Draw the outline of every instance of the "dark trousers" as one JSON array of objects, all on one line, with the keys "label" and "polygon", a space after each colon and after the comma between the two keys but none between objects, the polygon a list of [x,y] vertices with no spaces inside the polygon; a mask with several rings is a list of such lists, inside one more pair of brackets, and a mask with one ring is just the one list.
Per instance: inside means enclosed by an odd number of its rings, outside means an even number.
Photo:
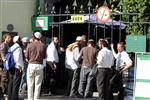
[{"label": "dark trousers", "polygon": [[109,83],[111,76],[111,69],[109,68],[99,68],[98,67],[96,80],[97,84],[97,88],[99,95],[99,100],[113,100],[113,98],[110,88],[110,84]]},{"label": "dark trousers", "polygon": [[83,97],[92,97],[93,92],[93,88],[94,76],[92,74],[92,68],[88,67],[87,68],[83,67],[81,69],[80,77],[79,90],[78,88],[80,96]]},{"label": "dark trousers", "polygon": [[118,100],[124,100],[124,93],[123,80],[123,74],[117,74],[117,80],[115,81],[117,81],[116,85],[117,83],[119,93],[118,98]]},{"label": "dark trousers", "polygon": [[81,68],[78,68],[73,71],[73,76],[71,86],[70,96],[77,96],[78,94],[79,80],[80,76],[80,72]]},{"label": "dark trousers", "polygon": [[65,93],[66,96],[69,96],[70,94],[72,81],[74,71],[72,69],[68,69],[66,70],[67,72],[67,85]]},{"label": "dark trousers", "polygon": [[8,72],[7,71],[3,69],[3,65],[1,65],[0,68],[0,85],[1,89],[0,92],[4,94],[7,94],[8,82]]},{"label": "dark trousers", "polygon": [[9,77],[8,91],[8,100],[19,100],[19,96],[18,95],[20,83],[21,82],[22,72],[21,72],[17,69],[12,69],[14,70],[10,70],[8,71]]},{"label": "dark trousers", "polygon": [[44,70],[44,82],[42,87],[43,87],[42,91],[46,93],[55,94],[56,90],[56,72],[53,70],[54,66],[52,62],[47,62],[47,64]]}]

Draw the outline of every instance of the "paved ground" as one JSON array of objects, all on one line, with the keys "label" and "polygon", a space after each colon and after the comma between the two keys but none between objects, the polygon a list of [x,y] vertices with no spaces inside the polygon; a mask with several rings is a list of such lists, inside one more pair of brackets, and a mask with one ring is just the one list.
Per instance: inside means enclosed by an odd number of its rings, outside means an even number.
[{"label": "paved ground", "polygon": [[[48,96],[50,95],[42,95],[39,100],[98,100],[98,93],[96,92],[94,93],[92,98],[73,98],[62,95]],[[28,100],[26,98],[28,97],[25,95],[20,95],[20,100]],[[0,97],[0,100],[8,100],[3,97]],[[114,100],[117,100],[117,96],[114,95]]]},{"label": "paved ground", "polygon": [[95,97],[91,98],[74,98],[61,96],[49,96],[47,97],[41,97],[41,100],[43,99],[46,100],[96,100],[99,99]]},{"label": "paved ground", "polygon": [[[44,96],[40,97],[40,99],[38,100],[97,100],[98,98],[97,97],[89,98],[75,98],[67,97],[59,95],[57,96]],[[27,100],[25,96],[25,98],[23,97],[21,97],[20,100]],[[0,97],[0,100],[7,100],[4,98]]]}]

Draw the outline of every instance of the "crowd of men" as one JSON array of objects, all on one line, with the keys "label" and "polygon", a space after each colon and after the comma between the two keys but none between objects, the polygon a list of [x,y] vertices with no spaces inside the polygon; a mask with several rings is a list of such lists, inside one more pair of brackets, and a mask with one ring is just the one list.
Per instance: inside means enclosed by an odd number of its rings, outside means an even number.
[{"label": "crowd of men", "polygon": [[[35,32],[33,36],[30,40],[26,37],[21,39],[20,36],[14,36],[13,39],[14,44],[10,48],[9,45],[11,38],[10,34],[3,35],[2,43],[0,45],[0,78],[1,94],[8,94],[8,100],[19,100],[19,93],[25,92],[27,89],[27,100],[35,100],[39,99],[41,91],[42,82],[44,78],[44,75],[46,75],[46,81],[44,85],[48,86],[44,89],[51,94],[55,94],[56,84],[57,83],[56,78],[56,72],[58,68],[58,64],[60,61],[59,56],[59,52],[65,52],[65,60],[64,62],[67,73],[68,80],[67,81],[67,86],[65,92],[66,96],[74,97],[87,98],[91,98],[93,94],[94,82],[96,81],[97,90],[99,94],[99,100],[113,100],[113,97],[111,88],[110,80],[117,76],[119,80],[119,96],[118,100],[123,100],[123,95],[124,97],[123,91],[122,74],[126,72],[132,66],[132,62],[128,54],[124,50],[124,43],[120,41],[117,45],[117,49],[118,53],[115,52],[113,44],[109,44],[108,40],[104,39],[99,39],[97,44],[99,48],[95,48],[95,43],[93,39],[86,40],[85,36],[78,36],[75,41],[67,46],[66,50],[59,50],[58,45],[59,41],[58,37],[52,37],[51,42],[47,47],[41,40],[42,36],[41,32]],[[13,53],[15,64],[15,68],[10,70],[5,70],[3,67],[3,63],[8,52],[8,48],[12,51],[16,49]],[[115,66],[116,74],[112,78],[112,66]],[[46,69],[46,71],[43,70]]]}]

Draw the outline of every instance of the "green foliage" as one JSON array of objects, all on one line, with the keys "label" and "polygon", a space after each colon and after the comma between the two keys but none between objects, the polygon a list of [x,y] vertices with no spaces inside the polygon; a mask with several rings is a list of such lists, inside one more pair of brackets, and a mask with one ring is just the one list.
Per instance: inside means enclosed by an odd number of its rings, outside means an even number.
[{"label": "green foliage", "polygon": [[[128,24],[127,25],[126,32],[129,34],[139,35],[144,34],[146,34],[142,32],[144,32],[144,22],[150,20],[150,16],[146,16],[145,13],[150,11],[150,0],[112,0],[111,5],[112,7],[112,5],[115,7],[111,8],[115,11],[116,10],[122,12],[123,12],[122,19],[125,22],[132,22]],[[132,15],[128,15],[129,12]]]}]

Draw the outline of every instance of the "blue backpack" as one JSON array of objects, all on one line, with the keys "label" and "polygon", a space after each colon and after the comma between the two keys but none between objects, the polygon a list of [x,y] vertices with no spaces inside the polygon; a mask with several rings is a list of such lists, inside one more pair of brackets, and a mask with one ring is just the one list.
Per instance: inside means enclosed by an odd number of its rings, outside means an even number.
[{"label": "blue backpack", "polygon": [[11,51],[12,50],[8,49],[8,52],[6,56],[5,55],[5,60],[3,65],[5,70],[8,70],[15,69],[15,63],[13,53],[15,50],[19,48],[20,47],[16,47],[15,49]]}]

